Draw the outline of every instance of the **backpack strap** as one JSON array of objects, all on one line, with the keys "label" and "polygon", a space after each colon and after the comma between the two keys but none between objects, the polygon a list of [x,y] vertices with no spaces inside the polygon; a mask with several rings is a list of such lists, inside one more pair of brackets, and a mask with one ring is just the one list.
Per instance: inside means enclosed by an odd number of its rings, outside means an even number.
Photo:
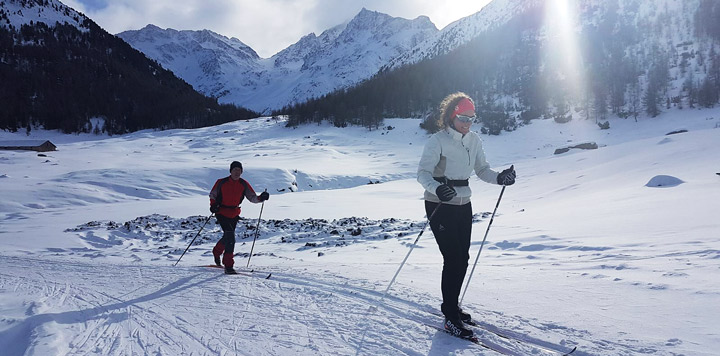
[{"label": "backpack strap", "polygon": [[222,179],[218,182],[217,191],[216,203],[220,206],[223,207],[228,207],[222,205],[222,185],[229,180],[230,177],[229,176]]},{"label": "backpack strap", "polygon": [[244,188],[243,193],[240,199],[239,205],[242,203],[245,198],[245,193],[247,192],[248,188],[248,183],[243,178],[239,178],[239,182],[243,185]]}]

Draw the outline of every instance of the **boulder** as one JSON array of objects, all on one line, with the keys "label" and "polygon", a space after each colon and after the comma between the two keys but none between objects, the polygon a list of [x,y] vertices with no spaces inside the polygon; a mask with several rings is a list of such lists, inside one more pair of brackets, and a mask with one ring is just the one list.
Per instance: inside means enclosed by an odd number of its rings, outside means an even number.
[{"label": "boulder", "polygon": [[672,131],[666,134],[667,135],[672,135],[674,134],[685,133],[689,131],[685,129],[682,129],[678,130]]},{"label": "boulder", "polygon": [[571,149],[597,149],[598,147],[597,143],[593,142],[586,142],[588,143],[584,143],[576,145],[563,148],[559,148],[555,150],[554,154],[560,154],[568,152]]}]

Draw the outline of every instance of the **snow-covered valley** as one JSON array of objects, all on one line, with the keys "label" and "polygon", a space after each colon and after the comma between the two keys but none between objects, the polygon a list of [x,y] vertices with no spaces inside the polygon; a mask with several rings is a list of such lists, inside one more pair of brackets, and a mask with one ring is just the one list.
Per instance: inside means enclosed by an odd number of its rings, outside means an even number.
[{"label": "snow-covered valley", "polygon": [[[31,139],[49,139],[59,147],[55,152],[0,151],[0,350],[6,355],[492,355],[497,353],[438,331],[442,259],[429,229],[424,233],[385,299],[379,299],[425,223],[421,186],[414,180],[418,159],[428,135],[418,127],[419,120],[388,119],[382,130],[309,125],[289,130],[284,123],[264,118],[193,130],[144,131],[122,136],[64,135],[34,129]],[[720,345],[720,291],[717,278],[720,268],[719,175],[720,110],[674,111],[653,119],[611,120],[610,130],[600,130],[593,122],[575,121],[562,125],[546,119],[499,136],[482,136],[489,161],[496,170],[514,164],[519,180],[505,192],[462,306],[485,328],[527,339],[522,344],[476,328],[481,340],[519,355],[549,355],[578,346],[573,355],[713,355]],[[258,225],[249,275],[225,276],[220,269],[197,267],[212,263],[211,249],[222,233],[212,218],[184,257],[173,266],[209,215],[207,194],[214,181],[226,175],[230,160],[243,161],[245,178],[258,190],[272,193],[265,205],[243,202],[235,258],[238,268],[246,265]],[[474,220],[471,259],[472,266],[501,188],[472,178]],[[594,141],[600,148],[553,155],[554,149]],[[25,138],[24,134],[0,133],[0,140]],[[689,132],[665,135],[682,128]]]}]

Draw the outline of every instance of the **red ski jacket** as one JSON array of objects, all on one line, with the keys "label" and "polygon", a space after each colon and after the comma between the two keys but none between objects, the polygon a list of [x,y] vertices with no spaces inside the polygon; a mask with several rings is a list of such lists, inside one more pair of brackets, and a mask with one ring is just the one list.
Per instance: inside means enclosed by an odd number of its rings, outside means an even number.
[{"label": "red ski jacket", "polygon": [[216,204],[220,204],[220,209],[217,214],[222,215],[228,218],[235,218],[240,215],[241,209],[239,206],[245,197],[254,203],[259,203],[260,200],[251,186],[248,182],[241,178],[236,181],[229,176],[217,180],[209,194],[211,206]]}]

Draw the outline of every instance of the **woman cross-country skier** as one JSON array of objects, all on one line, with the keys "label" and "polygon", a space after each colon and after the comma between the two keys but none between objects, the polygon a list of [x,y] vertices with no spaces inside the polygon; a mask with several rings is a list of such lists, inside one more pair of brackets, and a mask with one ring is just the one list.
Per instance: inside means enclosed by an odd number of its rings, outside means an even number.
[{"label": "woman cross-country skier", "polygon": [[425,188],[424,196],[426,213],[430,221],[430,225],[443,258],[443,265],[441,287],[443,302],[440,309],[445,317],[444,328],[453,335],[466,338],[473,337],[473,332],[462,323],[472,324],[471,316],[460,309],[458,299],[468,265],[472,222],[471,192],[467,181],[473,172],[483,181],[503,185],[513,185],[516,175],[513,166],[498,173],[490,169],[483,150],[481,138],[469,129],[476,117],[474,104],[468,95],[459,92],[447,96],[440,105],[440,116],[438,124],[442,129],[430,137],[425,146],[419,163],[417,181]]},{"label": "woman cross-country skier", "polygon": [[233,267],[234,263],[235,230],[241,210],[239,206],[245,197],[253,203],[260,203],[269,199],[269,193],[265,192],[257,195],[249,183],[240,177],[243,172],[242,164],[237,161],[233,161],[230,166],[230,176],[223,178],[217,180],[209,194],[210,200],[210,211],[216,215],[217,221],[220,225],[223,231],[223,236],[217,243],[213,249],[214,262],[217,266],[221,266],[221,262],[220,255],[223,254],[222,265],[224,265],[226,274],[237,274]]}]

